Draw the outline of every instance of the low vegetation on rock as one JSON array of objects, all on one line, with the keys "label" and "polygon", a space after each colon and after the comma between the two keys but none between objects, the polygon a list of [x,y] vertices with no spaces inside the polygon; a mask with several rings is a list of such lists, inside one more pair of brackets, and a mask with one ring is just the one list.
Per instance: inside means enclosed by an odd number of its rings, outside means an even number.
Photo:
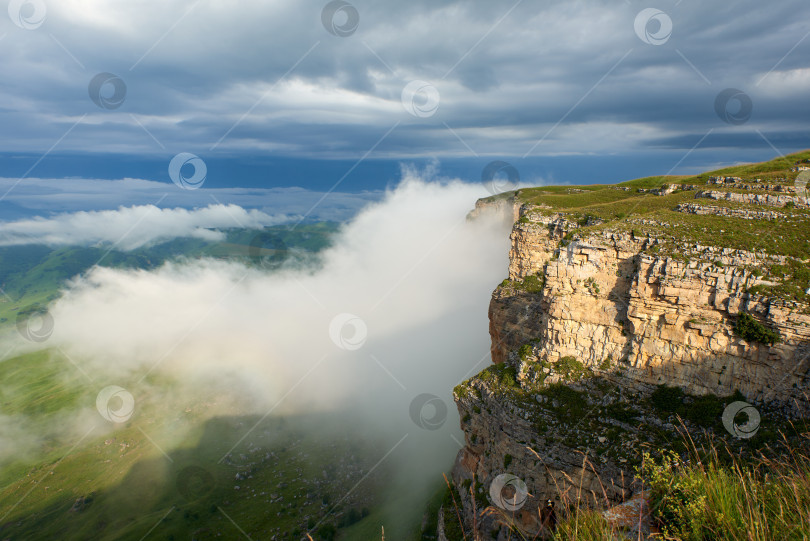
[{"label": "low vegetation on rock", "polygon": [[767,328],[749,314],[743,312],[739,315],[734,327],[734,332],[747,341],[752,342],[758,342],[770,345],[774,345],[780,341],[781,337],[778,331],[774,331]]}]

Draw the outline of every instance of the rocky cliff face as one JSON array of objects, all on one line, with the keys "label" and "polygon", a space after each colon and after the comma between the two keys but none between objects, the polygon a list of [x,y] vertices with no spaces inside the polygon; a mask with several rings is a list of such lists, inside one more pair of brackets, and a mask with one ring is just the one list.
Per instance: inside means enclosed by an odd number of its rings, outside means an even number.
[{"label": "rocky cliff face", "polygon": [[484,213],[494,213],[501,216],[510,223],[514,223],[518,219],[521,205],[518,201],[514,192],[507,192],[491,198],[477,200],[474,208],[468,215],[468,219],[474,219]]},{"label": "rocky cliff face", "polygon": [[[540,509],[547,498],[564,505],[578,501],[604,507],[630,499],[640,488],[634,473],[643,446],[668,446],[678,438],[672,416],[650,401],[656,390],[678,387],[681,412],[688,411],[685,427],[697,433],[711,428],[722,434],[721,412],[734,399],[754,403],[765,419],[806,414],[810,344],[810,304],[763,295],[759,290],[776,285],[761,269],[789,263],[787,256],[683,241],[675,250],[660,250],[665,240],[624,226],[600,225],[600,220],[586,216],[579,220],[532,205],[522,206],[512,231],[508,278],[493,293],[489,311],[493,366],[456,388],[455,396],[466,440],[453,472],[469,528],[474,521],[482,539],[502,539],[509,521],[528,533],[542,532]],[[492,501],[491,484],[502,474],[514,475],[525,483],[528,495],[517,510]],[[745,340],[734,328],[741,312],[749,315],[782,338],[773,344]],[[724,219],[775,219],[759,210],[715,210],[692,204],[677,208],[678,212],[722,215]]]},{"label": "rocky cliff face", "polygon": [[[513,283],[538,274],[544,283],[541,292],[527,295],[507,283],[495,290],[490,308],[493,361],[504,362],[510,352],[531,341],[537,341],[533,354],[552,362],[569,355],[594,368],[605,358],[620,360],[632,370],[632,379],[640,384],[679,386],[694,394],[730,394],[737,388],[749,399],[760,400],[772,395],[783,400],[802,398],[797,390],[806,384],[806,371],[797,371],[796,363],[810,352],[810,317],[805,303],[779,301],[748,292],[757,285],[772,283],[756,274],[765,261],[783,264],[785,257],[707,246],[681,246],[683,259],[643,253],[658,242],[656,238],[637,238],[631,233],[605,229],[566,243],[563,236],[578,226],[559,216],[533,216],[529,223],[516,223],[512,233],[509,276]],[[733,332],[735,317],[742,311],[753,313],[783,337],[776,345],[747,342]]]}]

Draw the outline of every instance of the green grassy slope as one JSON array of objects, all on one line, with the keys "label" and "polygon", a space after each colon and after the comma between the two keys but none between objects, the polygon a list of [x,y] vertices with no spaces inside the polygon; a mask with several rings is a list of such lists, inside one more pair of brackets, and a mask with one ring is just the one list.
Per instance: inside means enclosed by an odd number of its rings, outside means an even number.
[{"label": "green grassy slope", "polygon": [[[792,186],[799,172],[792,170],[795,164],[810,161],[810,151],[804,151],[762,163],[735,166],[692,176],[647,177],[613,185],[567,186],[544,186],[516,191],[517,200],[533,207],[531,211],[545,215],[560,214],[584,226],[570,237],[586,236],[589,231],[607,230],[631,232],[638,237],[651,237],[658,240],[647,251],[663,256],[682,258],[684,246],[709,245],[790,257],[784,265],[768,264],[759,269],[766,279],[780,283],[776,286],[761,287],[759,292],[790,300],[807,300],[806,290],[810,285],[810,212],[807,208],[777,207],[694,197],[700,189],[741,193],[746,190],[706,184],[711,176],[730,176],[742,178],[743,183],[758,187],[752,192],[791,195],[780,191],[768,192],[763,185],[770,184]],[[743,219],[713,214],[692,214],[675,211],[677,205],[692,202],[707,207],[722,207],[747,211],[771,211],[778,214],[778,219]],[[672,184],[696,188],[680,189],[666,195],[656,195],[648,190]],[[521,221],[530,222],[525,216]]]},{"label": "green grassy slope", "polygon": [[[57,352],[41,351],[0,362],[0,411],[43,437],[33,449],[6,459],[0,473],[0,536],[4,539],[140,539],[154,527],[155,539],[194,539],[238,538],[240,528],[256,539],[300,539],[308,527],[346,525],[371,513],[380,520],[379,496],[390,473],[384,463],[364,480],[364,476],[391,444],[347,427],[344,412],[280,417],[237,414],[239,408],[219,407],[229,399],[196,389],[199,398],[176,382],[153,380],[149,386],[128,385],[138,397],[136,414],[124,425],[104,425],[91,429],[100,417],[95,410],[95,386],[86,381],[67,358]],[[231,447],[255,425],[249,436],[224,459]],[[348,488],[363,480],[362,488],[345,498]],[[93,416],[92,422],[82,423],[82,411]],[[62,432],[59,426],[73,424],[77,427]]]},{"label": "green grassy slope", "polygon": [[302,225],[291,231],[287,226],[268,227],[261,231],[242,229],[228,230],[223,242],[212,242],[191,238],[180,238],[127,252],[103,247],[50,247],[39,245],[0,247],[0,286],[6,294],[0,294],[0,324],[14,322],[19,312],[35,305],[45,305],[59,295],[59,290],[67,280],[85,272],[95,265],[117,268],[152,269],[172,259],[206,257],[243,260],[251,264],[261,264],[266,267],[277,265],[297,252],[315,253],[330,245],[332,236],[339,226],[335,223],[324,222]]}]

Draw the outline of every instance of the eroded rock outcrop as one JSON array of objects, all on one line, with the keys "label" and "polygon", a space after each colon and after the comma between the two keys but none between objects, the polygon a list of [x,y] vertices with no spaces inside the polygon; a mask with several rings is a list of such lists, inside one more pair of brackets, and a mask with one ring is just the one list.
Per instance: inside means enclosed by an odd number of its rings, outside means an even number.
[{"label": "eroded rock outcrop", "polygon": [[802,208],[808,206],[808,199],[806,196],[782,195],[777,195],[765,193],[739,193],[727,191],[705,190],[697,193],[695,197],[718,200],[730,201],[740,203],[763,205],[778,207],[793,206]]},{"label": "eroded rock outcrop", "polygon": [[516,196],[514,192],[508,192],[499,195],[484,199],[480,199],[475,203],[475,207],[468,215],[468,219],[474,219],[485,213],[496,213],[501,215],[512,224],[518,219],[519,215],[520,204],[517,200]]},{"label": "eroded rock outcrop", "polygon": [[[469,527],[474,518],[483,539],[499,539],[505,522],[513,521],[526,532],[542,534],[540,510],[546,498],[568,504],[577,501],[606,508],[637,495],[639,487],[634,470],[644,446],[665,446],[678,436],[670,418],[650,406],[650,396],[661,386],[679,387],[693,411],[695,433],[712,424],[717,427],[724,396],[749,401],[774,418],[805,415],[810,364],[810,305],[761,295],[756,287],[775,285],[763,277],[762,266],[787,263],[787,256],[689,243],[680,246],[677,256],[656,254],[659,238],[624,227],[589,227],[600,222],[588,219],[579,221],[525,205],[511,233],[509,276],[493,293],[489,311],[493,366],[455,388],[455,396],[466,440],[452,471]],[[487,491],[494,479],[505,472],[524,480],[529,491],[525,504],[507,517],[481,511],[490,504]],[[748,341],[735,333],[735,321],[743,311],[782,337],[776,344]]]},{"label": "eroded rock outcrop", "polygon": [[[653,238],[637,238],[631,233],[605,229],[566,243],[564,236],[578,226],[558,215],[514,225],[508,282],[494,291],[490,309],[493,361],[504,362],[509,352],[531,341],[536,341],[535,354],[551,361],[571,355],[592,368],[606,358],[622,359],[634,370],[633,379],[640,383],[677,385],[694,394],[731,394],[736,388],[754,400],[776,393],[785,400],[806,383],[806,371],[795,371],[796,360],[810,350],[810,315],[806,304],[770,299],[748,291],[760,284],[770,285],[756,270],[765,262],[784,263],[785,257],[704,246],[683,246],[684,260],[650,254],[644,250],[658,242]],[[748,342],[733,333],[735,317],[742,310],[756,315],[783,337],[780,343],[771,346]],[[529,295],[514,284],[532,275],[539,275],[543,285],[541,292]]]}]

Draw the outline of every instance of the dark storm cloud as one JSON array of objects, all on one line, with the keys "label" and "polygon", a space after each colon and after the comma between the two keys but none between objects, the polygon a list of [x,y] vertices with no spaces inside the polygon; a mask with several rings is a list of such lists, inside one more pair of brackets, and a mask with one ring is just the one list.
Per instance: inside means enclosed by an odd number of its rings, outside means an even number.
[{"label": "dark storm cloud", "polygon": [[[758,128],[789,149],[806,147],[804,126],[810,111],[806,98],[810,83],[805,3],[793,0],[767,6],[759,2],[662,2],[655,4],[672,22],[672,33],[660,46],[644,42],[634,31],[634,21],[647,2],[423,2],[354,2],[360,18],[356,32],[346,37],[333,36],[322,26],[320,1],[230,2],[212,0],[107,2],[66,0],[46,2],[47,18],[39,28],[24,30],[7,18],[0,25],[0,66],[6,75],[0,90],[0,134],[7,151],[46,151],[77,123],[57,148],[64,151],[143,153],[173,152],[266,153],[295,156],[361,156],[374,146],[377,157],[509,155],[630,151],[655,146],[690,148],[708,129],[724,130],[726,144],[744,147],[759,139]],[[750,96],[754,110],[748,123],[730,127],[715,113],[715,96],[726,88],[738,88]],[[88,95],[88,83],[98,72],[112,72],[126,83],[126,98],[120,108],[109,110],[96,106]],[[414,117],[401,103],[402,88],[415,79],[433,84],[440,97],[435,114]]]}]

